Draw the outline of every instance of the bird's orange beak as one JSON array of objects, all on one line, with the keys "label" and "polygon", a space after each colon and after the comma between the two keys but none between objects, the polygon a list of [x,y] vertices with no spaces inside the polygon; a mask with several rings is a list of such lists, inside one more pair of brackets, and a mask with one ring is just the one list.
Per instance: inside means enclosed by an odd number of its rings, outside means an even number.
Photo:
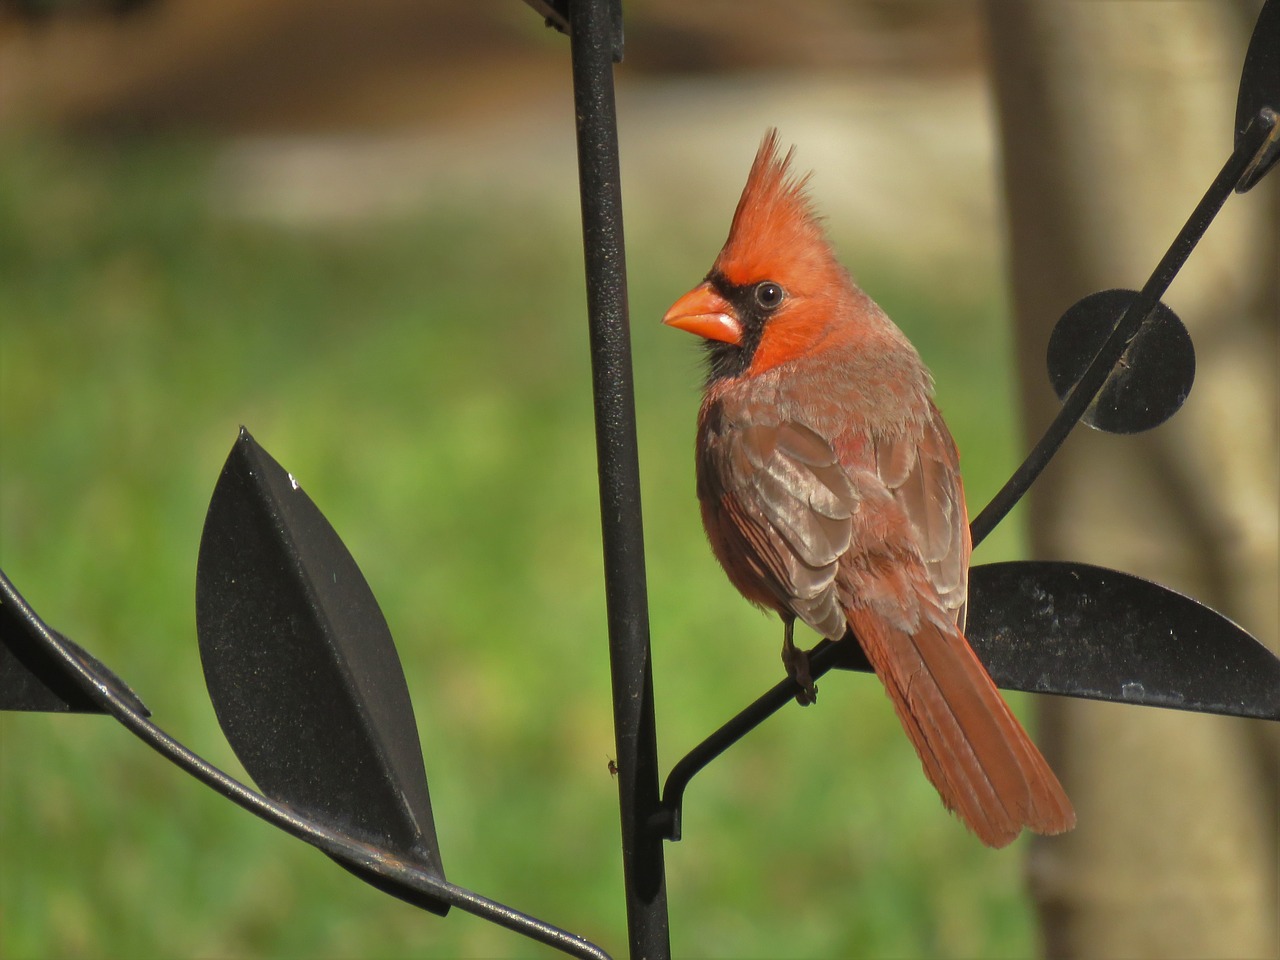
[{"label": "bird's orange beak", "polygon": [[710,339],[737,345],[742,341],[742,328],[731,305],[708,283],[704,282],[683,296],[668,310],[663,319],[664,324]]}]

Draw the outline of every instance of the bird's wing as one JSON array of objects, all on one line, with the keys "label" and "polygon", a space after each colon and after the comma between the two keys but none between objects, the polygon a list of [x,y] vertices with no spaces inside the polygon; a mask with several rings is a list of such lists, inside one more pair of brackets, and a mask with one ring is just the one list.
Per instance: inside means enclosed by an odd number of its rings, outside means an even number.
[{"label": "bird's wing", "polygon": [[967,595],[967,578],[971,546],[963,488],[959,473],[957,448],[938,411],[930,404],[931,415],[921,434],[875,439],[874,446],[877,475],[906,514],[930,582],[942,603],[963,630]]},{"label": "bird's wing", "polygon": [[[734,582],[761,580],[781,609],[789,609],[824,636],[839,638],[847,627],[834,587],[838,559],[850,548],[853,515],[858,509],[858,494],[828,441],[799,422],[774,422],[736,426],[716,432],[712,442],[700,446],[700,498],[711,507],[710,533],[725,546],[720,557]],[[735,576],[732,563],[746,562],[745,576]]]}]

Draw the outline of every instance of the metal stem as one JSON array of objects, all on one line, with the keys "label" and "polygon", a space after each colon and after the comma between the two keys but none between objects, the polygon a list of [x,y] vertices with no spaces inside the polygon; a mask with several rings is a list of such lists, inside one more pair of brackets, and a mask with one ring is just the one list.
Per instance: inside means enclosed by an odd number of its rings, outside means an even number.
[{"label": "metal stem", "polygon": [[996,495],[971,523],[972,542],[976,547],[1019,501],[1056,453],[1106,382],[1107,378],[1227,199],[1268,141],[1268,137],[1276,122],[1276,115],[1265,109],[1253,120],[1219,173],[1180,231],[1138,295],[1130,304],[1082,377],[1067,397],[1060,411],[1029,455]]},{"label": "metal stem", "polygon": [[649,825],[658,805],[658,773],[637,445],[629,330],[613,70],[614,29],[609,0],[573,0],[569,8],[588,308],[592,361],[605,575],[620,806],[624,876],[631,957],[659,960],[671,956],[662,839]]}]

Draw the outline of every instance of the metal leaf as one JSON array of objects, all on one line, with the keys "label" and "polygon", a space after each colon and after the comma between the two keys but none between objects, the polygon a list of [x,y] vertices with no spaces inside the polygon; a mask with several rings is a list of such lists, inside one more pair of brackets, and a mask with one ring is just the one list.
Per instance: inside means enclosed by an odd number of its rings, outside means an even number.
[{"label": "metal leaf", "polygon": [[[1016,561],[971,567],[966,636],[999,688],[1274,720],[1280,719],[1280,659],[1243,629],[1209,607],[1165,587],[1115,570],[1072,562]],[[848,636],[818,657],[820,666],[865,672],[872,669],[855,640]]]},{"label": "metal leaf", "polygon": [[[407,686],[387,624],[359,568],[332,527],[293,478],[242,428],[214,490],[200,543],[196,597],[197,629],[206,684],[220,724],[238,758],[264,793],[333,828],[414,861],[443,879],[421,749]],[[437,913],[447,912],[447,904],[414,895],[345,863],[365,880]]]},{"label": "metal leaf", "polygon": [[[36,615],[4,575],[0,571],[0,710],[91,713],[106,712],[83,689],[68,672],[67,664],[50,650],[42,638]],[[61,634],[55,634],[68,651],[94,674],[100,684],[110,689],[145,717],[150,715],[147,708],[128,685],[88,652]]]},{"label": "metal leaf", "polygon": [[[1249,125],[1265,110],[1280,112],[1280,0],[1267,0],[1260,12],[1244,62],[1237,102],[1235,129],[1235,143],[1238,148]],[[1273,125],[1265,149],[1259,152],[1255,161],[1245,172],[1235,189],[1243,194],[1257,184],[1280,160],[1280,125]]]},{"label": "metal leaf", "polygon": [[971,569],[967,636],[999,686],[1003,688],[1257,718],[1280,719],[1280,659],[1240,627],[1203,604],[1159,585],[1118,571],[1079,563],[1034,561],[980,565]]}]

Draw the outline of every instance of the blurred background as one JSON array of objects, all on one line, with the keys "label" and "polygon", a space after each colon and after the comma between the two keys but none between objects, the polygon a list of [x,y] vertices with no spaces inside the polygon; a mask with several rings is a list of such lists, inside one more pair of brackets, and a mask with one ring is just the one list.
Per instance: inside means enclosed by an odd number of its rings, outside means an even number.
[{"label": "blurred background", "polygon": [[[421,0],[158,0],[110,3],[25,0],[0,14],[0,564],[44,618],[121,673],[168,731],[221,768],[242,776],[205,695],[192,622],[195,561],[205,505],[241,423],[302,483],[359,561],[396,637],[414,702],[449,879],[621,951],[625,943],[585,315],[568,43],[518,0],[479,4]],[[770,124],[793,143],[842,258],[921,350],[962,451],[971,508],[982,506],[1016,465],[1023,448],[1004,273],[995,116],[987,75],[983,8],[971,2],[746,3],[633,0],[625,5],[627,56],[617,75],[659,738],[663,768],[780,676],[778,626],[741,601],[713,562],[696,516],[691,453],[702,360],[694,340],[659,326],[666,306],[703,276],[719,248],[757,143]],[[384,896],[185,777],[105,718],[0,714],[0,955],[7,957],[510,957],[538,952],[529,942],[458,912],[443,921]],[[828,676],[817,710],[786,710],[699,777],[688,792],[683,842],[666,847],[673,946],[685,956],[1025,957],[1038,947],[1020,854],[986,850],[943,811],[874,679]],[[1022,555],[1021,511],[1000,527],[974,559],[986,562]]]}]

